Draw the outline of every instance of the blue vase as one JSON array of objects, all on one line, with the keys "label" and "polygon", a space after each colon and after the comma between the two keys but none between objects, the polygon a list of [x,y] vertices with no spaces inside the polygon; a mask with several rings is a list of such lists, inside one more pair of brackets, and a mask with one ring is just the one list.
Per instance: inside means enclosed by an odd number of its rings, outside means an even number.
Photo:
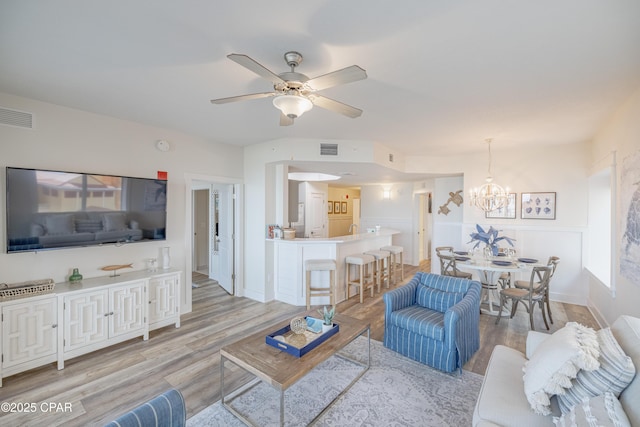
[{"label": "blue vase", "polygon": [[499,252],[499,247],[496,245],[492,245],[491,247],[493,256],[498,256]]}]

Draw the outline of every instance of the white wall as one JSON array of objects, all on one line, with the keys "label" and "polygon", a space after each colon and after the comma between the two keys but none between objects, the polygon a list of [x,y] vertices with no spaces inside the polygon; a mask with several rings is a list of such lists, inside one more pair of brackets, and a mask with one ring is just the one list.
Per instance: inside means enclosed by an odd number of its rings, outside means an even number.
[{"label": "white wall", "polygon": [[[591,146],[591,164],[597,164],[604,158],[608,157],[612,151],[616,151],[617,167],[617,187],[620,188],[622,167],[625,159],[640,151],[640,87],[635,93],[630,96],[629,100],[614,113],[609,121],[600,131]],[[616,292],[614,297],[609,289],[592,276],[588,276],[589,307],[603,325],[610,324],[621,314],[626,314],[640,317],[640,277],[632,281],[621,275],[618,261],[613,266]],[[622,209],[621,194],[617,193],[615,224],[617,229],[613,251],[619,261],[622,246],[626,213]]]},{"label": "white wall", "polygon": [[[404,248],[402,260],[406,263],[412,263],[414,259],[413,224],[413,184],[409,182],[384,185],[361,185],[361,232],[365,232],[367,228],[372,228],[379,224],[382,228],[398,229],[401,233],[393,236],[393,244]],[[383,199],[383,191],[386,187],[390,193],[390,199]]]},{"label": "white wall", "polygon": [[[242,149],[230,145],[217,143],[175,131],[85,112],[6,94],[0,93],[0,106],[33,113],[35,126],[32,130],[0,125],[0,166],[52,169],[154,178],[158,170],[168,171],[168,185],[167,240],[162,242],[146,242],[119,246],[112,245],[85,248],[11,254],[6,254],[5,226],[0,227],[0,239],[3,243],[0,259],[0,282],[17,282],[36,279],[51,278],[58,282],[65,281],[73,268],[77,267],[85,278],[107,275],[99,268],[106,265],[133,263],[133,270],[145,269],[144,259],[157,257],[159,246],[170,246],[172,266],[184,270],[185,266],[185,236],[191,233],[191,218],[185,217],[185,174],[215,175],[243,179]],[[5,215],[5,172],[0,173],[0,214]],[[159,138],[170,142],[172,148],[167,152],[158,151],[154,145]],[[184,308],[190,307],[191,300],[185,302]]]},{"label": "white wall", "polygon": [[[462,177],[452,177],[448,178],[436,178],[434,181],[434,189],[432,211],[433,224],[431,257],[432,261],[431,266],[431,272],[440,273],[440,266],[439,261],[434,248],[442,246],[451,246],[459,250],[465,247],[464,243],[461,239],[463,213],[465,208],[464,203],[459,206],[452,202],[448,203],[448,199],[451,197],[449,193],[455,193],[459,190],[464,190],[464,181]],[[450,211],[445,214],[446,208]]]}]

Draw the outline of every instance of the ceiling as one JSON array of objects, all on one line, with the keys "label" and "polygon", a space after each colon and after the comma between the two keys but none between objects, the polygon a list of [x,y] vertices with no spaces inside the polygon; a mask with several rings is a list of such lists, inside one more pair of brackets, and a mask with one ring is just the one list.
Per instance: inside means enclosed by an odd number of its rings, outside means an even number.
[{"label": "ceiling", "polygon": [[[408,155],[452,155],[486,150],[485,138],[493,138],[492,150],[508,148],[589,141],[601,125],[640,85],[640,2],[636,0],[527,0],[405,1],[393,2],[357,0],[289,1],[138,0],[134,1],[0,0],[0,91],[83,110],[190,133],[216,141],[243,146],[278,138],[376,141]],[[297,71],[313,77],[355,64],[365,69],[369,78],[322,91],[323,95],[362,109],[362,117],[353,119],[316,107],[288,127],[279,127],[279,113],[268,98],[215,106],[210,99],[272,90],[272,84],[225,57],[231,53],[244,53],[276,73],[288,71],[282,55],[293,49],[305,56]]]}]

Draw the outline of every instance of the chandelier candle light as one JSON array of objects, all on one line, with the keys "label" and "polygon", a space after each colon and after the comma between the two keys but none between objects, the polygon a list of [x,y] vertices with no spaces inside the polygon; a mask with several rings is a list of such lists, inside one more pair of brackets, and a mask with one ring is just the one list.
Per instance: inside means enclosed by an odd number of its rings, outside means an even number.
[{"label": "chandelier candle light", "polygon": [[491,174],[491,143],[492,139],[487,139],[489,154],[489,160],[488,175],[486,179],[486,183],[479,188],[473,188],[470,192],[470,204],[484,211],[488,212],[505,207],[508,203],[508,187],[505,191],[500,185],[493,183],[493,178]]}]

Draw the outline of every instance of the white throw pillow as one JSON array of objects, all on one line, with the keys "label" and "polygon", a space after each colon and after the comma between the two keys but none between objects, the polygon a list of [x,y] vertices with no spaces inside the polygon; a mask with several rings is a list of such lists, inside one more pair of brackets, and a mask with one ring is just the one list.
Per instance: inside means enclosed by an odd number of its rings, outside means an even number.
[{"label": "white throw pillow", "polygon": [[631,427],[630,422],[620,403],[612,393],[607,392],[604,394],[589,398],[584,398],[581,403],[573,407],[568,413],[564,414],[560,417],[554,417],[553,422],[558,427],[598,426],[627,427]]},{"label": "white throw pillow", "polygon": [[622,349],[613,335],[610,328],[606,328],[596,331],[600,347],[600,368],[593,371],[580,371],[572,382],[572,387],[566,390],[565,394],[558,396],[558,402],[562,413],[567,413],[571,407],[580,403],[584,397],[588,398],[608,392],[612,392],[616,398],[631,382],[636,374],[636,370],[632,360]]},{"label": "white throw pillow", "polygon": [[565,388],[571,387],[571,379],[575,378],[579,370],[583,369],[589,371],[599,368],[599,347],[595,330],[574,322],[569,322],[561,329],[554,333],[547,339],[541,343],[523,367],[524,377],[524,388],[525,394],[534,412],[544,415],[550,415],[550,396],[564,393]]}]

